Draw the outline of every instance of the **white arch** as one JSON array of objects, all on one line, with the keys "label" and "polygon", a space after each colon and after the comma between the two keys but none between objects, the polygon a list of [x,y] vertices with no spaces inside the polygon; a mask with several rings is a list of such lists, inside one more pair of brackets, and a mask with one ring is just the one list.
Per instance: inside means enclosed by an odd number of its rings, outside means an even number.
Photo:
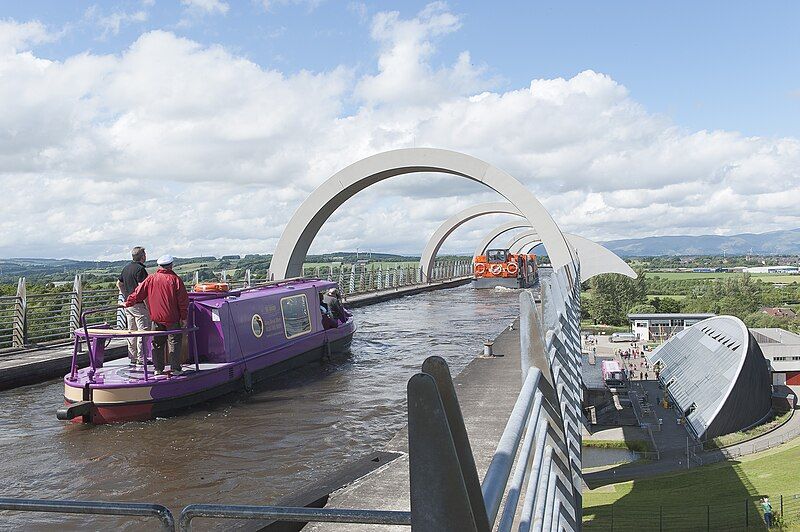
[{"label": "white arch", "polygon": [[461,176],[482,183],[499,193],[516,207],[532,226],[536,226],[543,238],[555,269],[575,263],[570,247],[553,219],[531,192],[521,183],[505,172],[478,159],[458,152],[431,148],[413,148],[383,152],[361,160],[343,169],[332,176],[321,185],[301,204],[288,223],[279,240],[271,261],[270,276],[276,280],[302,275],[302,265],[312,241],[324,223],[339,206],[358,192],[389,177],[418,172],[438,172]]},{"label": "white arch", "polygon": [[[436,255],[446,238],[462,224],[479,216],[490,214],[504,213],[519,217],[519,219],[505,223],[491,230],[481,241],[473,256],[482,255],[492,240],[504,232],[520,228],[529,228],[533,227],[512,204],[492,202],[473,206],[463,210],[449,218],[439,226],[427,243],[420,260],[420,267],[424,275],[430,277]],[[563,233],[570,246],[581,259],[581,279],[586,280],[601,273],[618,273],[633,278],[638,276],[626,262],[602,246],[580,236]],[[542,241],[536,230],[530,230],[514,236],[506,248],[510,249],[527,236],[530,240],[525,244]]]},{"label": "white arch", "polygon": [[[618,273],[634,279],[638,277],[636,273],[628,264],[615,254],[604,247],[586,238],[570,233],[563,234],[580,259],[581,269],[581,281],[585,281],[596,275],[604,273]],[[508,243],[507,248],[513,253],[520,253],[543,242],[535,230],[528,230],[515,235]]]},{"label": "white arch", "polygon": [[531,226],[523,219],[519,219],[517,220],[510,221],[496,227],[484,236],[476,248],[472,256],[477,256],[484,255],[488,247],[494,239],[506,232],[517,229],[528,228]]},{"label": "white arch", "polygon": [[518,253],[527,245],[536,242],[541,242],[541,239],[535,229],[530,229],[515,235],[510,239],[505,248],[510,250],[514,253]]},{"label": "white arch", "polygon": [[510,214],[521,217],[523,216],[514,206],[507,202],[494,202],[475,205],[463,210],[452,216],[440,225],[428,241],[421,255],[420,264],[420,268],[424,279],[430,279],[434,265],[434,260],[439,250],[444,242],[450,234],[463,224],[477,217],[492,214]]}]

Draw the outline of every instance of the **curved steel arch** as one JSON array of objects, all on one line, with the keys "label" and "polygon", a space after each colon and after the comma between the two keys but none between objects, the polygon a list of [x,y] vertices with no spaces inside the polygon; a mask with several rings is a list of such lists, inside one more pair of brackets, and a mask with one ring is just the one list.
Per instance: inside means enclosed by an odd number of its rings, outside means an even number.
[{"label": "curved steel arch", "polygon": [[521,183],[507,173],[474,157],[453,151],[430,148],[412,148],[384,152],[363,159],[339,171],[319,186],[298,208],[286,226],[279,240],[271,261],[270,276],[276,280],[302,275],[302,266],[310,245],[324,223],[342,203],[363,189],[393,176],[422,172],[439,172],[460,176],[482,183],[500,194],[515,206],[531,225],[535,224],[548,248],[552,264],[556,268],[571,265],[577,265],[571,249],[554,220],[530,191]]},{"label": "curved steel arch", "polygon": [[[502,213],[519,217],[519,220],[509,221],[490,231],[482,240],[475,252],[475,256],[483,254],[493,239],[505,232],[513,229],[534,227],[512,204],[492,202],[473,206],[463,210],[449,218],[439,226],[427,243],[420,260],[420,267],[424,276],[429,278],[433,269],[436,254],[446,238],[462,224],[479,216]],[[596,243],[577,235],[562,233],[565,239],[581,260],[581,279],[586,280],[601,273],[618,273],[633,278],[638,276],[627,263],[612,252]],[[515,235],[507,247],[510,248],[524,237],[531,237],[538,234],[536,229]],[[541,237],[531,241],[540,242]]]},{"label": "curved steel arch", "polygon": [[510,221],[496,227],[484,236],[474,251],[473,256],[477,256],[484,255],[488,247],[494,239],[506,232],[517,229],[526,228],[530,228],[530,225],[523,219],[516,220]]},{"label": "curved steel arch", "polygon": [[450,234],[463,224],[477,217],[492,214],[511,214],[515,216],[523,217],[519,210],[511,204],[506,202],[494,202],[475,205],[463,210],[452,216],[440,225],[429,239],[421,255],[420,268],[424,279],[430,279],[434,265],[434,260],[444,242]]},{"label": "curved steel arch", "polygon": [[[615,254],[606,248],[586,238],[570,233],[563,233],[569,244],[575,251],[579,258],[581,266],[581,281],[585,281],[596,275],[607,273],[618,273],[635,279],[639,276],[628,264]],[[543,242],[535,230],[528,230],[515,235],[509,242],[507,247],[513,253],[519,253]]]},{"label": "curved steel arch", "polygon": [[514,253],[518,253],[525,245],[536,242],[541,242],[541,239],[535,229],[530,229],[515,235],[510,239],[505,247]]}]

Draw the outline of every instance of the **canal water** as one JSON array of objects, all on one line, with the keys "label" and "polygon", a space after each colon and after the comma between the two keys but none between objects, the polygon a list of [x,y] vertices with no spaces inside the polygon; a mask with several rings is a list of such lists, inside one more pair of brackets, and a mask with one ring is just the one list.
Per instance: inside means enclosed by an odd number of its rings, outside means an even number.
[{"label": "canal water", "polygon": [[[406,297],[353,310],[359,327],[349,355],[330,362],[314,363],[276,377],[254,395],[228,396],[175,417],[144,422],[97,426],[66,424],[55,419],[55,411],[63,401],[61,380],[0,392],[1,413],[0,452],[3,479],[0,497],[48,498],[161,503],[176,512],[189,503],[266,504],[351,461],[380,448],[406,423],[405,384],[429,354],[445,357],[455,375],[482,350],[483,341],[496,335],[518,315],[518,291],[475,290],[466,286]],[[65,530],[86,522],[45,514],[0,514],[0,529]],[[139,529],[154,522],[91,518],[89,529]]]}]

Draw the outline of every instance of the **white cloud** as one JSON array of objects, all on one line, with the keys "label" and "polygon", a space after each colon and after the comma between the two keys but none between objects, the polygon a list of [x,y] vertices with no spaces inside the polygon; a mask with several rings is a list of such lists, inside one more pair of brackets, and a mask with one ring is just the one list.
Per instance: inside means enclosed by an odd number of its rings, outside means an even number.
[{"label": "white cloud", "polygon": [[[611,76],[587,70],[570,78],[534,79],[526,86],[501,90],[482,68],[472,66],[464,54],[448,64],[436,55],[437,42],[460,27],[461,19],[437,2],[410,19],[393,12],[375,14],[370,25],[379,53],[372,72],[358,76],[349,64],[328,71],[287,73],[263,67],[219,46],[206,46],[162,30],[144,33],[121,54],[80,53],[58,62],[37,56],[29,47],[56,38],[37,22],[0,22],[0,183],[5,193],[3,215],[0,219],[0,256],[124,257],[130,246],[138,244],[179,255],[272,252],[285,222],[311,190],[344,166],[382,150],[415,146],[434,146],[467,152],[508,171],[533,190],[565,230],[599,239],[656,234],[726,233],[800,227],[800,213],[791,200],[800,190],[800,140],[745,137],[735,131],[688,131],[665,117],[649,113]],[[435,227],[448,216],[472,204],[499,199],[479,184],[451,176],[416,175],[387,180],[349,200],[325,225],[311,250],[320,251],[355,248],[418,253]],[[481,231],[502,221],[498,217],[475,221],[453,235],[442,251],[471,251]]]},{"label": "white cloud", "polygon": [[226,14],[230,8],[229,4],[221,0],[181,0],[181,4],[194,13],[207,14]]},{"label": "white cloud", "polygon": [[28,50],[35,45],[56,41],[64,32],[50,32],[40,21],[33,21],[20,23],[12,19],[0,20],[0,53],[4,53]]},{"label": "white cloud", "polygon": [[103,15],[97,6],[92,6],[86,12],[84,18],[95,23],[102,31],[100,38],[104,39],[111,35],[118,35],[121,28],[132,24],[146,22],[148,19],[148,13],[144,10],[140,10],[133,12],[118,11],[107,15]]}]

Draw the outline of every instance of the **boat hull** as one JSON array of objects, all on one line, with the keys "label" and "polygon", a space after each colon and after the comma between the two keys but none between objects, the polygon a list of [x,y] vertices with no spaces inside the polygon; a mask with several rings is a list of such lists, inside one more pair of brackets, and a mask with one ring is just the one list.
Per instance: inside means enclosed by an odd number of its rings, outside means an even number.
[{"label": "boat hull", "polygon": [[[227,364],[183,378],[154,381],[154,386],[139,386],[86,389],[72,387],[65,381],[65,407],[59,411],[59,418],[81,423],[102,424],[146,420],[174,415],[201,403],[238,391],[250,391],[255,384],[276,375],[348,349],[355,329],[349,323],[351,329],[349,333],[324,344],[312,347],[287,358],[280,359],[274,355],[255,357],[235,363]],[[80,403],[85,404],[79,416],[70,419],[66,413],[70,407]]]}]

